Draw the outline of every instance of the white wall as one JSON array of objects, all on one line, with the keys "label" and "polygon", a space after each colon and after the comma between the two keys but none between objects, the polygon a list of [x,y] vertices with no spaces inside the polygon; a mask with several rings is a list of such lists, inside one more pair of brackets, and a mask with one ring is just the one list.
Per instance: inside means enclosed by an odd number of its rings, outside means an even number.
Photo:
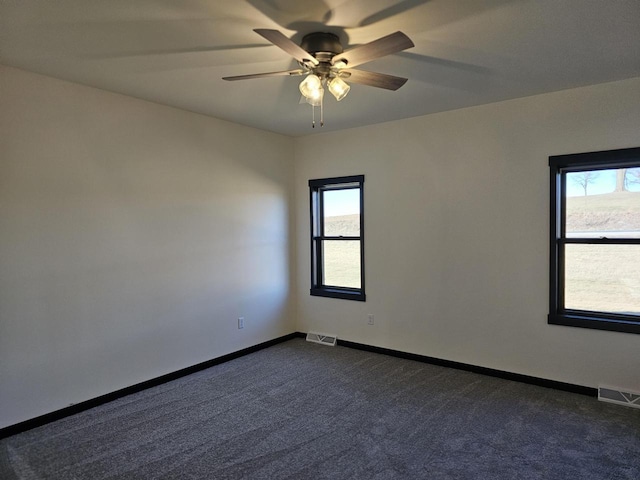
[{"label": "white wall", "polygon": [[[582,88],[339,132],[296,139],[297,330],[336,333],[342,339],[585,386],[604,384],[640,390],[640,335],[625,334],[548,325],[549,155],[639,146],[640,140],[640,78],[626,81]],[[309,296],[309,240],[308,179],[365,173],[366,303]],[[375,325],[367,326],[367,313],[375,314]]]},{"label": "white wall", "polygon": [[[587,386],[606,384],[640,390],[640,336],[555,326],[546,324],[548,284],[548,155],[637,146],[640,127],[640,79],[589,87],[334,133],[292,139],[158,105],[0,66],[0,428],[298,330],[335,332],[343,339]],[[361,173],[365,174],[367,303],[309,297],[308,179]],[[236,330],[236,317],[245,315],[246,329]],[[367,326],[366,314],[375,313],[376,325]]]},{"label": "white wall", "polygon": [[[0,428],[293,332],[290,274],[291,243],[292,139],[218,120],[5,67],[0,67]],[[237,330],[236,318],[245,315],[245,330]]]}]

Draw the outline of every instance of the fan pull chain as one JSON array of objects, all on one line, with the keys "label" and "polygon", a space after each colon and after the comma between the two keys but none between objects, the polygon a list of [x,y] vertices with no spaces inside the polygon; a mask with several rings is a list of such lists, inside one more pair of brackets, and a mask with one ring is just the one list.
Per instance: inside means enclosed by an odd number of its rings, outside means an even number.
[{"label": "fan pull chain", "polygon": [[[321,86],[319,94],[320,120],[320,126],[323,127],[324,123],[323,107],[324,91]],[[316,123],[315,118],[315,107],[318,106],[318,102],[315,98],[310,101],[310,98],[307,98],[307,102],[311,104],[312,108],[312,128],[315,128]]]}]

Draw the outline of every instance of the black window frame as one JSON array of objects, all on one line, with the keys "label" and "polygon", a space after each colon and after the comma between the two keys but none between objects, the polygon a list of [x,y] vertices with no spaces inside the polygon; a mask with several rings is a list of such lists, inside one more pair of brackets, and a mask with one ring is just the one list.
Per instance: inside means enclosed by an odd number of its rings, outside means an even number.
[{"label": "black window frame", "polygon": [[553,156],[549,156],[550,179],[550,279],[548,324],[640,334],[640,315],[632,315],[570,309],[564,308],[564,258],[565,244],[640,245],[640,233],[638,238],[607,238],[573,237],[567,238],[565,230],[566,224],[566,173],[594,170],[602,170],[640,167],[640,147],[623,149]]},{"label": "black window frame", "polygon": [[[365,263],[364,226],[364,175],[348,176],[309,180],[310,195],[311,251],[311,284],[310,295],[359,301],[366,301],[365,286]],[[328,241],[355,241],[360,241],[360,288],[356,288],[328,285],[324,285],[323,279],[324,275],[323,242]],[[360,208],[360,223],[359,236],[326,236],[324,230],[324,204],[322,192],[348,189],[359,188]]]}]

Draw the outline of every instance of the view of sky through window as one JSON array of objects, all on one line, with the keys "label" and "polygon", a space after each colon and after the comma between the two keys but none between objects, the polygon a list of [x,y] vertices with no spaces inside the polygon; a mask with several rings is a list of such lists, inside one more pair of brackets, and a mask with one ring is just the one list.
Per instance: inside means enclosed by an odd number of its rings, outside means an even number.
[{"label": "view of sky through window", "polygon": [[[616,186],[618,169],[609,169],[607,170],[594,170],[588,171],[567,173],[566,195],[569,197],[585,195],[584,183],[587,182],[587,195],[595,195],[615,192]],[[640,168],[627,169],[626,182],[626,191],[640,192]]]},{"label": "view of sky through window", "polygon": [[337,190],[325,192],[324,205],[324,213],[326,217],[360,214],[360,191],[357,187],[353,189]]}]

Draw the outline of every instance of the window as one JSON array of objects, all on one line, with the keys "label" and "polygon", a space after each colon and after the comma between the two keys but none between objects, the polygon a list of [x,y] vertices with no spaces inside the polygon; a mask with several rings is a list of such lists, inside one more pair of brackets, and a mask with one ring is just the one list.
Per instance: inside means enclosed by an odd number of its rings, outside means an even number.
[{"label": "window", "polygon": [[364,175],[310,180],[311,236],[311,295],[362,301],[366,301],[364,279],[364,236],[363,191]]},{"label": "window", "polygon": [[550,302],[549,323],[563,325],[633,333],[640,333],[640,148],[626,149],[549,157],[551,196],[550,264]]}]

